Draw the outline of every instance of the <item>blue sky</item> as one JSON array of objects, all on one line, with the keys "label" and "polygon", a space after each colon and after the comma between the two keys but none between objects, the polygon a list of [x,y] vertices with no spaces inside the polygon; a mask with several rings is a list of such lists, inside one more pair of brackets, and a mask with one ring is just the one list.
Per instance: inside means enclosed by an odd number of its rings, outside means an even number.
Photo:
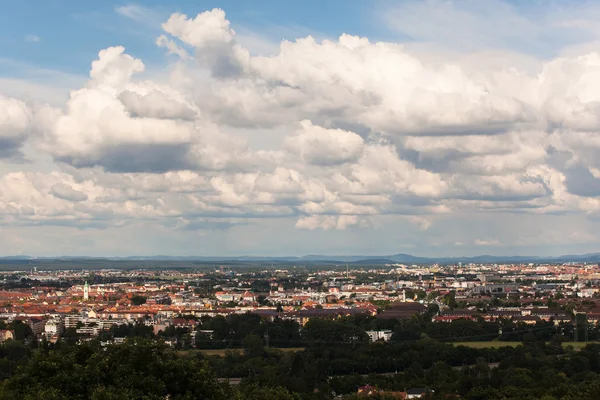
[{"label": "blue sky", "polygon": [[[154,44],[154,35],[160,33],[160,25],[172,12],[180,12],[192,16],[203,10],[222,8],[227,11],[228,18],[238,29],[256,32],[267,39],[277,42],[281,39],[292,39],[309,35],[336,37],[341,32],[373,37],[390,35],[389,31],[381,29],[371,6],[362,1],[348,0],[285,2],[271,0],[259,1],[220,1],[170,2],[151,0],[140,3],[124,3],[55,0],[11,2],[0,16],[0,47],[3,57],[41,67],[77,74],[86,74],[89,68],[89,60],[94,58],[99,50],[114,45],[123,45],[133,54],[149,62],[161,62],[164,55]],[[145,14],[139,14],[140,19],[131,19],[117,11],[122,7],[135,7]],[[34,36],[40,41],[30,41]]]},{"label": "blue sky", "polygon": [[[404,14],[406,18],[421,19],[427,27],[428,12],[445,7],[430,1],[374,1],[346,0],[287,2],[271,0],[257,1],[220,1],[170,2],[151,0],[140,3],[87,1],[50,0],[11,2],[5,5],[5,11],[0,16],[0,46],[2,58],[74,74],[86,74],[89,67],[89,62],[99,50],[114,45],[123,45],[133,54],[151,63],[162,62],[163,53],[156,48],[153,35],[160,32],[160,25],[172,12],[179,12],[192,16],[203,10],[218,8],[226,10],[228,18],[239,32],[251,32],[275,43],[282,39],[291,40],[311,34],[318,38],[336,38],[342,33],[368,37],[373,41],[382,40],[409,42],[425,39],[440,39],[435,32],[429,37],[421,30],[404,32],[401,22],[395,26],[385,21],[385,14],[396,12]],[[548,16],[571,10],[594,6],[594,2],[572,1],[512,1],[503,3],[518,17],[541,25]],[[506,37],[500,42],[504,47],[516,49],[524,48],[541,55],[550,55],[559,48],[578,39],[554,29],[539,35],[548,41],[527,43],[530,38]],[[479,2],[456,1],[443,3],[452,5],[453,10],[465,12],[480,20],[482,26],[495,21],[486,21],[484,17],[497,12],[501,17],[504,11],[497,9],[495,2],[486,0]],[[518,27],[498,27],[499,34],[490,25],[490,32],[481,32],[480,39],[492,41],[502,36],[505,29],[516,29],[515,33],[519,35]],[[4,65],[3,70],[18,74],[20,69]]]},{"label": "blue sky", "polygon": [[276,1],[122,2],[49,0],[6,3],[0,17],[0,236],[0,254],[148,255],[152,254],[217,255],[388,254],[400,252],[425,255],[526,254],[555,255],[596,251],[600,241],[600,110],[600,2],[585,1],[426,0],[422,1]]}]

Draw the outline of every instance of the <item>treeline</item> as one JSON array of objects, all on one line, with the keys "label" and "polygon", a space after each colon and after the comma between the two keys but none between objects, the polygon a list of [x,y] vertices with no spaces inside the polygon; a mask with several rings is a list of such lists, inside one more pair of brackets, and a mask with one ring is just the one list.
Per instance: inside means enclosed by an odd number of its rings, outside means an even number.
[{"label": "treeline", "polygon": [[[400,343],[318,344],[297,352],[286,352],[265,347],[257,335],[247,335],[243,341],[244,351],[227,351],[224,356],[207,356],[200,352],[179,352],[167,347],[159,341],[137,338],[120,345],[100,346],[99,342],[90,342],[78,345],[47,345],[33,350],[14,340],[0,345],[0,399],[222,399],[255,400],[288,399],[327,400],[339,395],[351,400],[359,387],[368,383],[382,391],[401,391],[413,387],[427,387],[434,391],[429,399],[446,399],[451,395],[470,400],[497,399],[532,400],[580,400],[597,399],[600,392],[600,345],[590,345],[578,352],[545,342],[534,342],[516,347],[478,349],[442,343],[429,339]],[[218,378],[242,378],[239,385],[231,386]]]},{"label": "treeline", "polygon": [[[594,324],[588,324],[580,318],[576,323],[563,323],[556,325],[552,322],[539,322],[533,325],[516,322],[506,319],[490,322],[480,319],[476,321],[461,319],[450,322],[432,322],[429,315],[416,316],[408,320],[381,319],[371,316],[351,316],[333,320],[323,319],[312,319],[302,327],[297,321],[276,318],[272,321],[250,313],[198,318],[197,334],[193,337],[189,328],[171,326],[163,329],[155,335],[153,326],[141,322],[114,326],[109,330],[100,334],[100,339],[104,341],[114,338],[135,337],[177,339],[178,347],[208,349],[239,348],[245,336],[249,334],[257,335],[272,347],[303,347],[308,344],[337,342],[344,343],[368,342],[367,330],[391,330],[393,334],[391,340],[397,342],[413,341],[423,338],[430,338],[445,342],[476,341],[488,341],[492,340],[525,342],[540,341],[582,341],[587,340],[592,341],[600,339],[600,329]],[[18,340],[33,339],[33,334],[28,325],[20,321],[13,321],[10,325],[0,320],[0,329],[10,329],[14,331]],[[79,335],[75,332],[75,328],[68,328],[62,337],[70,341],[77,341]],[[197,319],[192,316],[183,316],[186,318]]]},{"label": "treeline", "polygon": [[335,319],[312,319],[302,326],[294,320],[276,318],[273,320],[262,318],[257,314],[248,313],[223,316],[197,318],[192,316],[183,316],[188,319],[196,319],[197,323],[195,336],[191,336],[191,329],[172,326],[164,328],[155,336],[153,327],[141,323],[113,326],[110,331],[101,334],[102,341],[115,337],[160,337],[170,341],[176,338],[177,346],[183,348],[215,349],[240,348],[245,337],[250,334],[260,337],[264,344],[273,347],[300,347],[322,343],[365,343],[369,341],[366,331],[392,330],[391,342],[415,341],[424,338],[430,338],[443,342],[484,341],[533,342],[537,341],[556,342],[594,340],[600,339],[600,329],[594,324],[589,324],[580,319],[575,322],[555,324],[551,321],[540,321],[533,325],[504,319],[488,322],[480,318],[479,320],[460,319],[449,322],[432,322],[430,313],[403,320],[391,319],[381,319],[365,315],[351,316]]},{"label": "treeline", "polygon": [[191,357],[183,357],[158,342],[139,339],[122,345],[102,347],[96,342],[32,352],[17,342],[10,343],[0,346],[0,365],[10,364],[8,369],[0,368],[5,373],[0,384],[0,399],[40,399],[49,400],[76,399],[87,400],[174,399],[253,400],[298,399],[281,386],[260,388],[251,384],[245,384],[237,388],[218,381],[212,368],[202,359]]},{"label": "treeline", "polygon": [[[401,343],[383,342],[368,344],[347,344],[335,343],[310,345],[300,352],[286,352],[265,348],[262,342],[252,342],[245,340],[243,352],[226,352],[226,357],[209,357],[211,364],[222,377],[245,377],[258,375],[255,357],[274,359],[273,365],[282,371],[295,370],[294,363],[308,366],[315,370],[315,375],[335,376],[354,375],[385,374],[400,372],[413,368],[429,369],[437,362],[442,362],[451,367],[461,368],[465,366],[476,364],[478,358],[482,358],[491,363],[497,363],[514,354],[515,348],[509,347],[477,349],[465,346],[455,346],[428,339],[422,339],[417,341]],[[549,348],[549,354],[557,355],[558,348]],[[282,379],[277,375],[274,380]]]},{"label": "treeline", "polygon": [[68,282],[63,280],[51,281],[40,281],[24,277],[16,280],[10,280],[9,277],[7,281],[0,284],[0,289],[4,290],[27,289],[38,286],[52,287],[57,290],[71,288],[71,284]]},{"label": "treeline", "polygon": [[579,319],[575,322],[556,324],[552,321],[540,321],[533,325],[506,319],[501,319],[490,322],[483,320],[458,319],[451,322],[432,322],[430,313],[407,319],[379,319],[373,316],[362,315],[345,317],[334,320],[322,319],[312,319],[302,327],[296,321],[277,319],[271,321],[263,319],[253,314],[238,314],[225,317],[203,317],[200,322],[200,329],[213,331],[211,338],[196,343],[201,348],[225,348],[239,346],[245,334],[255,334],[262,337],[268,336],[273,347],[296,347],[315,342],[353,342],[368,341],[367,331],[392,330],[392,341],[400,342],[417,340],[426,337],[446,342],[473,341],[489,341],[494,340],[514,342],[548,341],[591,341],[600,340],[600,327],[595,324]]},{"label": "treeline", "polygon": [[[413,387],[427,387],[433,389],[432,399],[446,399],[448,395],[457,395],[467,400],[504,399],[526,400],[541,399],[547,400],[600,399],[600,345],[591,345],[577,352],[560,344],[576,331],[588,330],[588,338],[592,340],[596,328],[578,319],[576,324],[555,325],[551,321],[530,325],[510,321],[458,320],[448,323],[432,323],[431,311],[427,314],[406,320],[380,319],[370,316],[352,316],[334,320],[312,319],[303,326],[294,321],[276,318],[272,321],[251,313],[199,318],[195,337],[189,328],[170,326],[155,337],[152,326],[137,324],[114,326],[97,340],[79,344],[72,328],[65,332],[65,340],[56,343],[9,341],[0,346],[0,399],[166,399],[206,398],[215,399],[333,399],[336,394],[351,398],[360,386],[370,384],[383,391],[400,391]],[[524,343],[518,347],[476,348],[446,343],[479,340],[518,341]],[[366,331],[387,329],[393,332],[390,342],[369,343]],[[99,343],[111,337],[128,337],[126,344],[102,347]],[[195,347],[202,349],[233,349],[212,357],[200,351],[178,351]],[[9,327],[19,331],[18,338],[30,335],[25,324],[14,322]],[[240,385],[232,387],[216,378],[241,378]],[[162,339],[170,341],[175,336],[179,344],[173,349],[162,344]],[[297,347],[295,351],[280,351],[278,348]]]},{"label": "treeline", "polygon": [[243,376],[242,384],[256,384],[261,387],[282,386],[301,395],[304,399],[330,399],[335,394],[347,395],[350,400],[359,387],[368,384],[376,387],[382,391],[401,391],[414,387],[428,387],[434,391],[429,399],[446,399],[451,395],[470,400],[499,399],[532,400],[536,399],[553,400],[597,399],[600,392],[600,345],[591,345],[579,352],[543,342],[535,342],[515,347],[478,349],[441,343],[430,339],[422,339],[414,342],[311,346],[300,352],[290,353],[256,347],[247,349],[243,353],[229,352],[223,357],[213,356],[207,358],[219,376]]}]

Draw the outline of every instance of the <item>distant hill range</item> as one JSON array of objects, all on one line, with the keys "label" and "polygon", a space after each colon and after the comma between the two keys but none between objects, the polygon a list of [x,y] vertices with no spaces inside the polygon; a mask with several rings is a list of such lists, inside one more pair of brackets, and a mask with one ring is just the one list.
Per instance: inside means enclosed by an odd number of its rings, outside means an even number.
[{"label": "distant hill range", "polygon": [[556,257],[526,256],[498,256],[484,255],[469,257],[421,257],[401,253],[393,255],[377,256],[342,256],[308,255],[300,257],[272,257],[250,256],[228,257],[186,256],[165,256],[161,255],[151,256],[107,257],[81,257],[75,256],[53,257],[34,257],[22,255],[18,256],[0,257],[0,262],[9,263],[25,263],[33,261],[86,261],[90,262],[107,260],[116,261],[167,261],[213,263],[224,263],[228,262],[241,263],[248,263],[311,264],[325,263],[330,264],[342,263],[367,265],[397,263],[404,264],[431,264],[435,263],[444,264],[471,263],[527,263],[532,262],[536,263],[549,262],[555,263],[570,262],[582,262],[593,263],[600,262],[600,253],[592,253],[580,255],[564,255]]}]

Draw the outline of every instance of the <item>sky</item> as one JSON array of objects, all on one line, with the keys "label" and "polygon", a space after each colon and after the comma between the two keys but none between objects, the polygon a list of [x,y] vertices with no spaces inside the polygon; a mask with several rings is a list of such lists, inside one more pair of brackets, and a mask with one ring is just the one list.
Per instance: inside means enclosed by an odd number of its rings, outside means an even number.
[{"label": "sky", "polygon": [[63,256],[193,255],[204,256],[271,255],[382,255],[405,253],[424,256],[515,255],[550,256],[598,252],[600,244],[600,2],[568,1],[433,0],[405,1],[198,1],[90,2],[58,0],[6,2],[0,17],[0,255]]}]

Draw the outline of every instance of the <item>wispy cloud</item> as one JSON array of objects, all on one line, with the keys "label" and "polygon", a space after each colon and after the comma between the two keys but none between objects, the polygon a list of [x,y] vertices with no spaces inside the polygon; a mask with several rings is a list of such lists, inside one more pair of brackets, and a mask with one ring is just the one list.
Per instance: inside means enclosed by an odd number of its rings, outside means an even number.
[{"label": "wispy cloud", "polygon": [[279,49],[279,41],[268,37],[246,28],[241,27],[236,30],[236,40],[250,51],[254,55],[258,55],[269,56],[278,53]]},{"label": "wispy cloud", "polygon": [[544,57],[557,55],[562,48],[599,39],[600,33],[596,23],[600,10],[596,3],[582,3],[577,7],[563,7],[560,2],[556,3],[549,2],[547,7],[538,7],[502,0],[458,1],[428,0],[421,1],[409,0],[403,2],[391,3],[378,12],[381,19],[390,30],[403,36],[407,42],[431,43],[448,48],[466,52],[495,49],[499,49],[523,52]]},{"label": "wispy cloud", "polygon": [[475,245],[480,246],[498,246],[502,244],[499,240],[495,239],[484,240],[480,239],[476,239],[475,241]]},{"label": "wispy cloud", "polygon": [[45,68],[20,60],[0,57],[0,66],[7,68],[10,72],[3,75],[27,78],[33,80],[54,83],[58,81],[63,81],[68,82],[70,86],[81,84],[82,79],[86,79],[86,75],[78,75],[49,68]]},{"label": "wispy cloud", "polygon": [[40,41],[40,37],[36,35],[32,34],[30,34],[25,36],[24,40],[28,42],[38,42]]},{"label": "wispy cloud", "polygon": [[81,86],[88,78],[84,75],[76,75],[57,70],[36,66],[20,60],[16,60],[8,58],[0,58],[0,67],[4,72],[3,76],[0,80],[0,93],[21,99],[31,101],[36,100],[49,103],[57,106],[63,104],[68,97],[69,90],[75,87]]},{"label": "wispy cloud", "polygon": [[432,221],[428,218],[420,216],[413,216],[409,217],[409,219],[413,224],[417,226],[419,230],[424,231],[428,230],[432,225]]},{"label": "wispy cloud", "polygon": [[119,6],[114,9],[117,14],[135,21],[140,24],[153,28],[160,28],[161,23],[165,21],[168,16],[168,12],[163,12],[158,9],[150,8],[135,4],[128,4],[130,5]]}]

